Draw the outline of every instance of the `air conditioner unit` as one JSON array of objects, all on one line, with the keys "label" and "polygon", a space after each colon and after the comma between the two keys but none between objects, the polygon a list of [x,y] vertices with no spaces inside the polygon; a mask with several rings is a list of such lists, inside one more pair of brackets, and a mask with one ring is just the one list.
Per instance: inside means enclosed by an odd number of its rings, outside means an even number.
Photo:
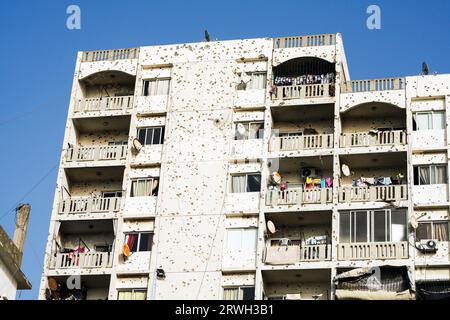
[{"label": "air conditioner unit", "polygon": [[424,240],[420,240],[419,245],[420,250],[421,250],[424,252],[433,252],[433,253],[437,251],[437,242],[434,240],[430,239],[426,239]]}]

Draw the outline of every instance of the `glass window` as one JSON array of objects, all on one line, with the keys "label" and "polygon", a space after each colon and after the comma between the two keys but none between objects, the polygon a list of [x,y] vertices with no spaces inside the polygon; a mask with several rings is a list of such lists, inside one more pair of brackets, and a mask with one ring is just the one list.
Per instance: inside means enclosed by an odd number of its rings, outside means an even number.
[{"label": "glass window", "polygon": [[388,222],[388,214],[389,212],[384,210],[380,210],[378,211],[374,211],[373,214],[373,241],[376,242],[382,242],[389,241],[390,238],[389,235],[390,230],[387,228]]},{"label": "glass window", "polygon": [[447,184],[447,165],[425,165],[423,166],[418,166],[414,167],[414,183],[417,185],[442,184]]},{"label": "glass window", "polygon": [[241,286],[243,287],[225,288],[224,289],[224,297],[223,295],[224,300],[254,300],[255,298],[255,287],[253,286]]},{"label": "glass window", "polygon": [[138,139],[142,145],[151,145],[162,144],[164,140],[164,127],[162,126],[160,127],[150,127],[138,128],[138,134],[137,132]]},{"label": "glass window", "polygon": [[150,80],[143,80],[143,96],[168,95],[169,91],[170,83],[170,79],[152,79]]},{"label": "glass window", "polygon": [[131,233],[127,233],[125,236],[125,242],[128,246],[129,247],[131,252],[142,252],[151,251],[153,243],[153,233],[149,232],[135,232]]},{"label": "glass window", "polygon": [[265,89],[266,85],[267,73],[265,72],[245,72],[247,73],[242,73],[239,75],[239,79],[238,84],[236,88],[238,90],[256,90]]},{"label": "glass window", "polygon": [[153,233],[140,233],[139,246],[139,251],[142,252],[147,251],[151,251],[152,246],[153,242]]},{"label": "glass window", "polygon": [[352,228],[354,233],[353,242],[367,242],[368,240],[368,217],[367,219],[368,212],[364,211],[360,211],[358,212],[353,212],[353,217],[354,221],[353,225],[354,227]]},{"label": "glass window", "polygon": [[340,242],[345,243],[351,242],[350,241],[350,212],[340,213],[340,226],[339,230],[340,234]]},{"label": "glass window", "polygon": [[131,183],[131,191],[130,195],[131,197],[152,196],[156,196],[158,195],[159,179],[150,177],[149,178],[133,179]]},{"label": "glass window", "polygon": [[237,175],[233,175],[231,178],[231,192],[233,193],[252,192],[260,192],[261,186],[261,175],[259,174],[241,174]]},{"label": "glass window", "polygon": [[395,211],[391,211],[391,241],[395,242],[406,241],[407,239],[407,224],[406,211],[402,210],[393,210]]},{"label": "glass window", "polygon": [[242,300],[254,300],[255,296],[255,288],[253,287],[245,287],[243,288],[242,289]]},{"label": "glass window", "polygon": [[430,111],[428,112],[417,112],[414,117],[415,118],[416,126],[416,130],[433,130],[444,129],[445,127],[445,112],[443,111]]},{"label": "glass window", "polygon": [[419,222],[418,227],[416,230],[416,240],[420,241],[421,240],[426,240],[431,239],[439,241],[449,241],[449,236],[448,221],[434,221],[432,222]]},{"label": "glass window", "polygon": [[260,121],[256,121],[258,122],[240,122],[235,124],[235,140],[261,139],[263,138],[264,132],[264,122]]},{"label": "glass window", "polygon": [[257,230],[254,228],[248,228],[244,229],[227,229],[227,249],[234,251],[240,250],[249,251],[256,251],[256,246]]},{"label": "glass window", "polygon": [[147,290],[145,289],[129,289],[125,290],[122,290],[118,292],[118,300],[146,300],[147,296]]}]

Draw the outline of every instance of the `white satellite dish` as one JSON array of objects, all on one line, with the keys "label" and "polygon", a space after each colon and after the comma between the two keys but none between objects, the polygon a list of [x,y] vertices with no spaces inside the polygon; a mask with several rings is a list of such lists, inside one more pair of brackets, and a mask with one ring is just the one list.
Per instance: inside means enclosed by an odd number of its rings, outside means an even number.
[{"label": "white satellite dish", "polygon": [[134,138],[132,144],[134,149],[139,152],[142,148],[142,145],[140,141],[136,138]]},{"label": "white satellite dish", "polygon": [[267,228],[271,234],[273,234],[277,231],[276,230],[274,223],[270,220],[268,220],[267,223]]},{"label": "white satellite dish", "polygon": [[413,213],[410,218],[409,220],[410,224],[413,229],[417,229],[418,225],[418,218],[416,214],[417,213]]},{"label": "white satellite dish", "polygon": [[245,126],[242,123],[238,123],[237,126],[237,131],[240,135],[244,135],[246,134],[246,130]]},{"label": "white satellite dish", "polygon": [[273,180],[276,184],[280,184],[282,179],[282,178],[279,172],[277,171],[276,171],[272,173],[272,176]]},{"label": "white satellite dish", "polygon": [[350,168],[347,166],[349,165],[343,164],[341,168],[343,175],[348,177],[349,176],[351,175]]}]

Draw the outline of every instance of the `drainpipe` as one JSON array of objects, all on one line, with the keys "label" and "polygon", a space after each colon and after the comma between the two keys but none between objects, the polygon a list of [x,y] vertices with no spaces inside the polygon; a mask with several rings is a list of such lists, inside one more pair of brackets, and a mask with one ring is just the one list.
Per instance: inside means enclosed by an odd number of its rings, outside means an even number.
[{"label": "drainpipe", "polygon": [[16,246],[20,252],[17,263],[20,268],[22,260],[25,239],[28,226],[29,218],[31,207],[29,204],[20,204],[16,209],[16,218],[15,229],[13,237],[13,242]]}]

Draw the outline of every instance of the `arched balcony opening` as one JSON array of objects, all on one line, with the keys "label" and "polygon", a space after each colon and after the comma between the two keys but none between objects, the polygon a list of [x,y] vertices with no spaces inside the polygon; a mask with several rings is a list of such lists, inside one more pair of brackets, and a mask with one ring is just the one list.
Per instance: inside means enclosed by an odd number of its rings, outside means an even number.
[{"label": "arched balcony opening", "polygon": [[273,86],[271,91],[273,99],[313,98],[314,97],[330,97],[334,96],[335,70],[335,64],[319,58],[311,57],[302,57],[289,60],[273,68]]}]

